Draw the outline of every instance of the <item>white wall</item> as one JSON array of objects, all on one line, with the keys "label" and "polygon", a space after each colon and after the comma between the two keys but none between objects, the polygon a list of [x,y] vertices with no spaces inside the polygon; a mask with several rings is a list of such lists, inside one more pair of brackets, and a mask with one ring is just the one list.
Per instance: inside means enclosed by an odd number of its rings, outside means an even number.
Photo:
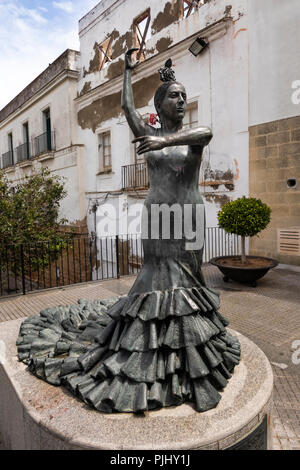
[{"label": "white wall", "polygon": [[22,124],[28,121],[29,125],[29,132],[30,140],[44,133],[45,131],[43,119],[43,111],[50,107],[51,124],[51,128],[55,131],[57,148],[64,148],[70,146],[72,141],[70,111],[70,94],[72,97],[72,106],[77,90],[77,86],[76,81],[71,82],[65,82],[56,87],[52,92],[48,93],[31,106],[28,107],[24,106],[24,111],[15,116],[14,114],[3,123],[0,123],[0,136],[1,154],[9,150],[6,137],[9,132],[13,133],[14,148],[24,143]]},{"label": "white wall", "polygon": [[293,92],[292,83],[300,78],[299,44],[300,38],[300,5],[299,0],[250,0],[249,5],[249,23],[250,27],[249,40],[250,62],[250,126],[300,115],[300,105],[293,104],[291,97]]}]

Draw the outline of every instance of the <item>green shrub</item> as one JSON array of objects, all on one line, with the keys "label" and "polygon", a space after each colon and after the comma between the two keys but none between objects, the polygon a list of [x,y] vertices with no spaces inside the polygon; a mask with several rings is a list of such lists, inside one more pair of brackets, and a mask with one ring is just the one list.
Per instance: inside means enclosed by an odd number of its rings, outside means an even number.
[{"label": "green shrub", "polygon": [[51,173],[49,169],[45,168],[40,171],[24,177],[22,181],[13,186],[0,170],[0,267],[6,264],[8,259],[12,257],[15,273],[21,269],[20,252],[20,246],[24,244],[27,248],[24,253],[25,270],[29,269],[34,271],[40,267],[49,264],[52,259],[56,259],[58,255],[72,235],[63,232],[62,227],[67,224],[67,219],[59,217],[60,202],[66,195],[63,178]]},{"label": "green shrub", "polygon": [[218,218],[219,226],[227,232],[236,234],[242,237],[242,258],[245,262],[245,237],[251,237],[257,234],[267,227],[270,221],[271,210],[269,206],[268,206],[259,199],[244,197],[229,202],[225,204],[218,214]]}]

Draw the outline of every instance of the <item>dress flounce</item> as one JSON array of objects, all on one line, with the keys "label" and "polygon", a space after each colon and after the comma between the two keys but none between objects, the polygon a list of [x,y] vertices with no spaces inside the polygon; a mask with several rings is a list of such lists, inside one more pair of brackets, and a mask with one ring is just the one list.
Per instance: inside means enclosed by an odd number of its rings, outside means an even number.
[{"label": "dress flounce", "polygon": [[178,287],[161,291],[154,291],[106,300],[99,300],[91,302],[80,299],[78,305],[60,306],[43,310],[39,316],[29,317],[22,323],[17,343],[19,360],[27,363],[30,371],[40,378],[54,385],[64,384],[87,404],[102,412],[142,412],[162,407],[179,405],[185,402],[194,402],[197,411],[205,411],[216,406],[235,366],[240,361],[240,346],[238,340],[226,331],[227,321],[218,311],[219,303],[218,293],[212,289],[199,285],[188,288]]}]

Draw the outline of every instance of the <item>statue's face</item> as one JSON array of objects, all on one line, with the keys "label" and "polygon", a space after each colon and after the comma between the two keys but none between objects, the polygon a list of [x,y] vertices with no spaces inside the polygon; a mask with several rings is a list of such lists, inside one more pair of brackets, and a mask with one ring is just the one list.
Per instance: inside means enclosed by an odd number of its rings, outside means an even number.
[{"label": "statue's face", "polygon": [[166,118],[175,122],[181,121],[184,117],[186,110],[186,98],[187,100],[186,91],[184,86],[178,83],[173,83],[175,84],[170,85],[162,102],[160,108],[160,114],[162,118]]}]

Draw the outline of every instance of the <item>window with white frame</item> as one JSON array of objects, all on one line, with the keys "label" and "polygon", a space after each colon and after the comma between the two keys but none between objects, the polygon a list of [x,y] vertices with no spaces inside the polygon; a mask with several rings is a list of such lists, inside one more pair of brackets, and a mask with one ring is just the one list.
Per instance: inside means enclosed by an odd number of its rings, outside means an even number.
[{"label": "window with white frame", "polygon": [[185,116],[183,120],[183,128],[194,128],[198,127],[198,102],[197,101],[187,104],[187,106]]},{"label": "window with white frame", "polygon": [[106,131],[99,134],[98,135],[98,143],[99,157],[99,161],[100,171],[106,172],[107,171],[111,171],[112,166],[111,155],[111,135],[110,131]]}]

